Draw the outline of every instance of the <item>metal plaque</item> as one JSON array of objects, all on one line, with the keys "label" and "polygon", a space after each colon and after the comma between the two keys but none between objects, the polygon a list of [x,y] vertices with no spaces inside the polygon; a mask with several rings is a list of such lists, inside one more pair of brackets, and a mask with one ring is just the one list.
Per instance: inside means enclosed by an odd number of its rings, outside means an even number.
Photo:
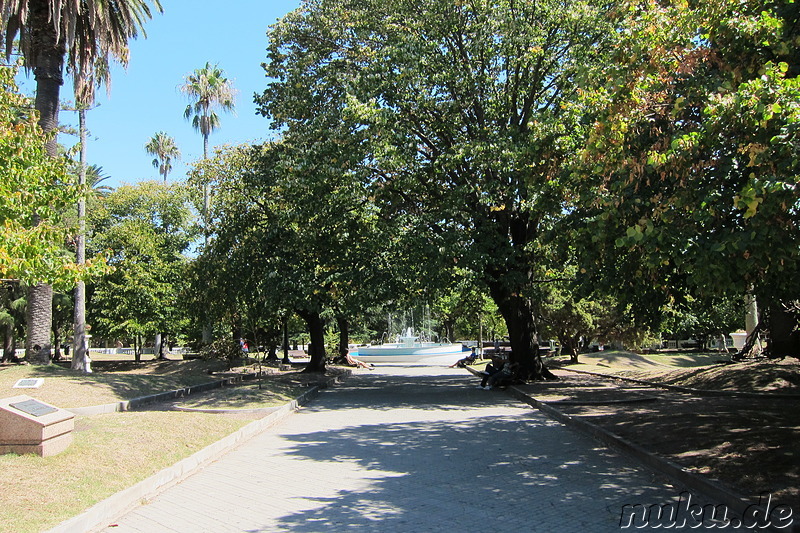
[{"label": "metal plaque", "polygon": [[49,414],[58,411],[58,409],[42,403],[36,400],[33,399],[10,404],[8,405],[33,416],[37,417]]},{"label": "metal plaque", "polygon": [[43,378],[24,378],[17,381],[13,388],[39,388],[43,384],[44,380]]}]

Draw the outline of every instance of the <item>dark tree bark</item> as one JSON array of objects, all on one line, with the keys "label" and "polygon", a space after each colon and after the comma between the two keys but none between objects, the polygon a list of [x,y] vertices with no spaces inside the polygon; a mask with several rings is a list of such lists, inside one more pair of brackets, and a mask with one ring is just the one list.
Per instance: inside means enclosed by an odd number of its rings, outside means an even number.
[{"label": "dark tree bark", "polygon": [[325,373],[325,363],[326,357],[324,339],[324,323],[318,311],[298,311],[298,315],[306,322],[309,331],[311,347],[310,348],[310,360],[303,372],[314,372]]},{"label": "dark tree bark", "polygon": [[2,358],[0,361],[4,362],[13,361],[15,356],[14,328],[13,324],[6,324],[3,329],[4,333],[3,352]]},{"label": "dark tree bark", "polygon": [[343,316],[336,316],[337,324],[339,331],[339,350],[338,357],[344,358],[348,352],[349,348],[349,323],[347,318]]},{"label": "dark tree bark", "polygon": [[517,375],[520,379],[530,380],[558,379],[545,366],[540,355],[537,340],[537,329],[533,314],[532,302],[523,296],[507,291],[500,282],[489,283],[490,293],[507,326],[512,351],[510,360],[518,365]]},{"label": "dark tree bark", "polygon": [[788,356],[795,357],[800,357],[800,331],[798,331],[798,310],[794,304],[790,305],[780,302],[776,302],[769,307],[768,326],[768,334],[769,338],[768,349],[769,356],[775,358]]},{"label": "dark tree bark", "polygon": [[454,339],[455,333],[454,335],[455,329],[455,319],[445,319],[442,324],[444,331],[444,339],[441,340],[448,339],[447,340],[452,342]]},{"label": "dark tree bark", "polygon": [[54,321],[52,330],[53,336],[53,343],[54,347],[52,360],[57,361],[61,360],[62,356],[61,349],[61,333],[60,329],[57,324],[58,321]]},{"label": "dark tree bark", "polygon": [[289,354],[289,345],[288,322],[288,317],[284,317],[282,322],[283,338],[283,343],[282,347],[283,355],[283,363],[288,364],[290,363]]},{"label": "dark tree bark", "polygon": [[269,343],[268,353],[266,357],[266,360],[272,361],[276,361],[278,360],[277,353],[277,345],[273,343]]},{"label": "dark tree bark", "polygon": [[544,366],[538,351],[538,345],[536,341],[536,327],[533,317],[531,304],[528,299],[516,294],[509,294],[497,284],[492,283],[490,287],[490,293],[506,323],[512,351],[511,356],[511,361],[518,364],[518,374],[523,379],[544,380],[543,370]]},{"label": "dark tree bark", "polygon": [[580,336],[573,336],[565,332],[562,334],[557,336],[562,347],[562,354],[566,354],[570,356],[570,362],[575,363],[579,363],[580,341]]}]

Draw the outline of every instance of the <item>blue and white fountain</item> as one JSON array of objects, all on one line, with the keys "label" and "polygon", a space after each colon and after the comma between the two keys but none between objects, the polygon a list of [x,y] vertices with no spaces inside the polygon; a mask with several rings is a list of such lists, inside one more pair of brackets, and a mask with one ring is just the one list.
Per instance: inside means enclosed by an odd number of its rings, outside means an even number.
[{"label": "blue and white fountain", "polygon": [[397,342],[358,347],[356,357],[364,362],[373,363],[423,364],[432,365],[451,365],[463,358],[465,349],[460,343],[439,343],[419,341],[419,337],[413,334],[413,330],[409,326],[403,334],[398,336]]}]

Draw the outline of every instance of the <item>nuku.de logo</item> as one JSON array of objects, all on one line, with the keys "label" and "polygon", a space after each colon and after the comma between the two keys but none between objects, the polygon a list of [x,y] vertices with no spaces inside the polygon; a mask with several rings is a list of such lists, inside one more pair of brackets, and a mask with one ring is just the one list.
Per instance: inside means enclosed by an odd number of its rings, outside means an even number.
[{"label": "nuku.de logo", "polygon": [[676,528],[725,528],[762,529],[769,528],[780,529],[789,528],[793,523],[793,510],[789,505],[773,503],[771,494],[767,493],[760,494],[758,502],[747,507],[741,517],[734,516],[726,505],[700,504],[692,502],[692,494],[684,490],[674,502],[647,505],[639,503],[623,505],[620,517],[620,529],[634,528],[638,529],[651,528],[669,529]]}]

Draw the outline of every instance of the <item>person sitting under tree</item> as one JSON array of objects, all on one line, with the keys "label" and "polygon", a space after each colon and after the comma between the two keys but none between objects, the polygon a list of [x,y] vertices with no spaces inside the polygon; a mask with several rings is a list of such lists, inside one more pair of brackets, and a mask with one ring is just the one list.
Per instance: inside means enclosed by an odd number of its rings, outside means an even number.
[{"label": "person sitting under tree", "polygon": [[374,370],[374,365],[365,362],[355,358],[348,352],[345,356],[346,361],[350,366],[354,366],[358,368],[365,368],[370,370]]},{"label": "person sitting under tree", "polygon": [[487,365],[486,370],[482,373],[482,380],[479,387],[485,390],[490,390],[494,387],[509,383],[513,380],[515,371],[517,365],[496,355],[492,356],[492,362]]}]

